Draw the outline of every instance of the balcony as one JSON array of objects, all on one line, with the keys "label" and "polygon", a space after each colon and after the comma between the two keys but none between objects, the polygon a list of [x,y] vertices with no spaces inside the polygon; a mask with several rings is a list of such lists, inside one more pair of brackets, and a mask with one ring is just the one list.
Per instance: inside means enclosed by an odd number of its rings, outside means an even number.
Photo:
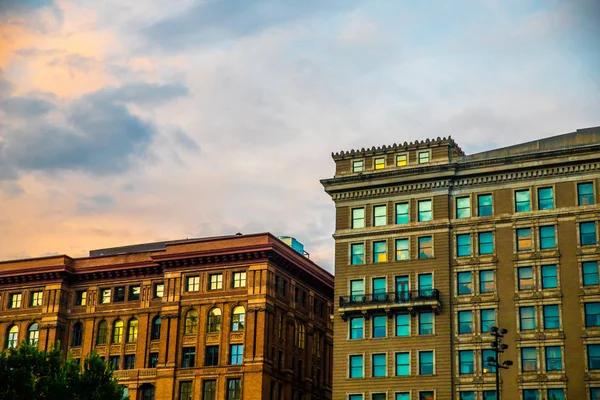
[{"label": "balcony", "polygon": [[382,312],[382,311],[390,315],[394,312],[408,312],[414,315],[416,311],[432,311],[437,314],[441,304],[439,297],[439,290],[435,289],[429,289],[425,290],[420,290],[400,292],[394,292],[370,294],[345,296],[339,297],[339,313],[345,321],[350,314],[364,314]]}]

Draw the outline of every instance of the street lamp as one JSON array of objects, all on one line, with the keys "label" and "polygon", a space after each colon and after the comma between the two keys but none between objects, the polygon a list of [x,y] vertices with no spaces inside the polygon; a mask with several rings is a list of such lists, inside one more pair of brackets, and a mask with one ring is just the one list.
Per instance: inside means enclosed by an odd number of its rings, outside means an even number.
[{"label": "street lamp", "polygon": [[514,364],[511,360],[506,360],[500,364],[499,353],[503,353],[507,348],[508,350],[508,345],[502,343],[502,339],[508,331],[503,328],[499,329],[497,326],[493,326],[489,329],[491,334],[494,338],[494,342],[491,343],[491,347],[496,353],[495,357],[487,357],[487,365],[491,367],[495,367],[496,375],[496,400],[500,400],[499,370],[500,368],[507,369]]}]

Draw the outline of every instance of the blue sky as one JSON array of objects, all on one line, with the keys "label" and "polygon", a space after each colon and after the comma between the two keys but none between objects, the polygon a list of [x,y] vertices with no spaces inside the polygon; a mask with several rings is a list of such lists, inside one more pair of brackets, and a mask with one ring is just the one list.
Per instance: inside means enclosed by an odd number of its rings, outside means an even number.
[{"label": "blue sky", "polygon": [[318,181],[334,174],[331,152],[450,135],[469,153],[600,125],[600,45],[600,3],[594,0],[500,1],[372,1],[196,0],[162,1],[6,0],[0,3],[0,237],[0,260],[60,253],[83,257],[89,249],[167,239],[265,231],[298,237],[317,262],[332,270],[334,208]]}]

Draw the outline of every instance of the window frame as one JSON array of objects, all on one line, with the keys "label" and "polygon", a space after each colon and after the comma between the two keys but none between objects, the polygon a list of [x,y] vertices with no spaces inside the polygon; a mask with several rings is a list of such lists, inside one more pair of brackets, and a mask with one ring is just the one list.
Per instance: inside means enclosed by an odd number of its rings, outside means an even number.
[{"label": "window frame", "polygon": [[208,290],[210,291],[223,290],[223,284],[224,278],[223,273],[213,273],[209,274],[208,284],[209,284]]},{"label": "window frame", "polygon": [[[537,188],[537,200],[538,210],[547,210],[554,209],[555,207],[554,191],[554,187],[550,186],[541,187]],[[542,191],[547,191],[548,189],[550,192],[550,197],[546,197],[542,198]]]},{"label": "window frame", "polygon": [[[464,234],[456,234],[456,257],[468,257],[472,256],[471,241],[472,243],[471,233]],[[466,239],[466,243],[461,243],[461,240],[464,241],[463,239]]]},{"label": "window frame", "polygon": [[[581,262],[582,284],[583,287],[592,286],[598,286],[600,282],[600,275],[598,265],[598,261],[585,261]],[[586,283],[586,276],[595,276],[595,283]],[[586,267],[589,267],[588,266],[592,267],[593,266],[595,270],[595,273],[586,272]]]},{"label": "window frame", "polygon": [[[496,292],[497,288],[497,286],[495,281],[496,277],[496,271],[493,269],[486,269],[484,270],[479,270],[478,274],[479,284],[479,293],[481,294],[488,293],[492,293]],[[491,280],[487,279],[485,280],[484,281],[483,276],[489,274],[491,274],[492,278]],[[490,282],[491,282],[493,287],[489,289],[484,289],[486,284]]]},{"label": "window frame", "polygon": [[[409,164],[409,157],[408,153],[398,153],[400,154],[396,154],[395,161],[396,168],[397,167],[407,167]],[[400,160],[403,156],[404,158],[403,165]]]},{"label": "window frame", "polygon": [[[376,204],[378,205],[373,205],[373,214],[372,219],[373,217],[372,226],[375,227],[386,226],[387,224],[387,204]],[[378,213],[381,214],[381,210],[383,210],[383,215],[378,215]]]},{"label": "window frame", "polygon": [[[407,202],[401,202],[395,203],[394,208],[395,206],[395,224],[400,225],[402,225],[410,223],[410,202],[406,201]],[[406,206],[406,212],[399,213],[399,206]],[[403,216],[400,220],[399,216]],[[405,222],[403,221],[406,220]]]},{"label": "window frame", "polygon": [[[474,374],[475,368],[475,360],[474,351],[470,349],[466,350],[458,350],[458,365],[459,375],[463,375]],[[468,355],[470,356],[470,360],[463,360],[463,356],[467,356]],[[464,373],[463,371],[463,364],[468,367]]]},{"label": "window frame", "polygon": [[536,314],[536,310],[535,306],[522,306],[518,308],[519,320],[519,331],[535,331],[537,328]]},{"label": "window frame", "polygon": [[[456,288],[458,297],[459,296],[464,295],[471,295],[474,293],[473,286],[473,275],[472,271],[460,271],[456,273],[457,290]],[[469,280],[468,284],[469,292],[467,293],[461,293],[461,288],[466,286],[464,286],[466,282],[461,282],[461,276],[466,276],[468,275],[470,279]]]},{"label": "window frame", "polygon": [[[418,259],[430,259],[435,258],[434,249],[433,239],[433,235],[429,235],[425,236],[421,236],[417,237],[418,255]],[[428,239],[430,246],[423,246],[422,241],[427,241]]]},{"label": "window frame", "polygon": [[199,292],[200,290],[200,275],[188,275],[190,276],[186,276],[186,292]]},{"label": "window frame", "polygon": [[[350,264],[348,265],[362,265],[366,264],[365,244],[366,243],[363,242],[359,243],[350,243],[349,250],[350,251],[349,258]],[[362,249],[362,253],[354,253],[354,248],[360,248]],[[355,262],[355,260],[361,261],[363,262]],[[361,256],[362,254],[362,259],[360,258]]]},{"label": "window frame", "polygon": [[[376,264],[388,262],[387,251],[388,253],[387,244],[387,240],[378,240],[372,242],[372,264]],[[384,250],[382,252],[380,247]]]},{"label": "window frame", "polygon": [[[544,250],[555,249],[557,246],[556,225],[547,225],[543,226],[539,226],[538,230],[540,250]],[[544,240],[548,240],[550,237],[552,240],[552,246],[544,245]],[[552,232],[552,236],[548,236],[548,232]]]},{"label": "window frame", "polygon": [[[474,332],[473,317],[473,310],[459,310],[457,313],[457,323],[458,333],[459,335],[464,334],[473,334]],[[461,317],[464,315],[468,315],[469,317],[468,321],[463,321]],[[463,330],[463,326],[468,326],[468,330]]]},{"label": "window frame", "polygon": [[[348,357],[348,379],[360,379],[364,378],[364,369],[365,365],[364,358],[364,354],[349,354]],[[353,364],[353,360],[360,360],[360,366],[354,366]],[[360,375],[354,375],[354,371],[359,368],[360,368]]]},{"label": "window frame", "polygon": [[[463,219],[472,217],[471,208],[471,197],[469,196],[463,196],[455,198],[455,215],[456,219]],[[465,210],[467,211],[465,215],[461,215]],[[461,203],[465,203],[466,200],[466,206],[463,204],[458,204]]]},{"label": "window frame", "polygon": [[[435,351],[433,350],[420,350],[419,349],[417,358],[418,366],[418,371],[420,376],[424,376],[435,375]],[[425,354],[431,355],[431,362],[423,363],[422,359],[422,355],[426,355]],[[423,373],[423,365],[431,365],[431,373]]]},{"label": "window frame", "polygon": [[[527,189],[518,189],[514,190],[513,200],[514,202],[514,213],[527,212],[532,212],[531,201],[531,191],[528,187]],[[519,195],[527,192],[527,200],[518,200]],[[524,208],[525,203],[528,205]]]},{"label": "window frame", "polygon": [[362,159],[358,159],[356,160],[352,160],[351,164],[352,172],[353,173],[357,173],[364,172],[364,160]]},{"label": "window frame", "polygon": [[[387,353],[373,353],[371,356],[371,377],[375,378],[378,377],[386,377],[388,376],[387,369]],[[376,371],[378,367],[383,369],[383,373],[382,375],[378,373],[376,375]],[[380,362],[382,358],[383,362],[383,365],[379,364],[381,363],[376,364],[375,359],[377,356],[379,362]]]},{"label": "window frame", "polygon": [[[595,204],[595,186],[593,181],[588,181],[590,182],[578,182],[576,186],[577,200],[577,206],[582,206],[591,205]],[[588,193],[581,193],[581,189],[580,188],[584,186],[582,185],[591,185],[591,193],[587,194]],[[591,203],[586,203],[581,200],[588,198],[588,200],[590,195],[591,197]]]},{"label": "window frame", "polygon": [[385,156],[383,157],[374,157],[373,160],[373,168],[374,170],[378,170],[385,169],[386,167],[386,158]]},{"label": "window frame", "polygon": [[[354,207],[356,208],[351,208],[350,219],[350,228],[353,229],[362,229],[366,227],[366,212],[365,207]],[[362,218],[359,214],[359,216],[355,216],[355,212],[362,212]]]},{"label": "window frame", "polygon": [[[491,193],[486,193],[484,194],[478,194],[477,197],[477,210],[478,214],[477,215],[478,217],[482,217],[493,216],[493,194]],[[481,199],[489,196],[490,201],[489,205],[485,204],[481,205]],[[482,215],[482,209],[487,209],[488,206],[490,211],[489,214]]]},{"label": "window frame", "polygon": [[[417,203],[417,222],[428,222],[433,220],[433,202],[431,198],[430,199],[426,199],[418,200]],[[426,206],[427,204],[429,205],[429,209],[427,210],[423,210],[421,209],[421,205]],[[423,216],[422,218],[422,214],[424,214]]]},{"label": "window frame", "polygon": [[[429,150],[420,150],[422,151],[417,151],[417,160],[419,165],[424,164],[430,163],[431,161],[431,151]],[[422,155],[425,155],[426,153],[427,157],[422,157]]]},{"label": "window frame", "polygon": [[[394,355],[394,376],[411,376],[411,352],[409,351],[401,351],[399,352],[395,352]],[[400,367],[405,367],[408,369],[408,373],[404,374],[400,374],[398,373],[399,369],[399,365]],[[401,361],[403,361],[403,363],[399,364],[399,359],[399,356],[406,356],[406,361],[402,360],[400,360]]]},{"label": "window frame", "polygon": [[232,288],[236,289],[239,288],[245,288],[247,285],[247,272],[245,271],[234,271],[232,274]]},{"label": "window frame", "polygon": [[[548,264],[546,265],[541,265],[540,269],[541,281],[541,286],[542,290],[547,289],[557,289],[559,285],[558,268],[556,264]],[[546,284],[546,281],[553,278],[554,282],[554,286],[549,286],[551,285]],[[553,268],[554,274],[552,275],[547,275],[546,272],[552,270]]]},{"label": "window frame", "polygon": [[[538,354],[537,347],[525,346],[527,347],[521,347],[520,354],[521,363],[520,364],[522,373],[537,372],[539,371],[538,358]],[[532,357],[530,353],[526,359],[525,352],[534,352],[534,357]],[[534,369],[529,369],[526,365],[532,365]]]},{"label": "window frame", "polygon": [[[578,226],[579,230],[579,243],[581,247],[586,246],[594,246],[598,244],[597,233],[597,226],[596,221],[581,221]],[[591,232],[584,232],[583,227],[585,226],[593,226],[593,237]],[[593,242],[588,242],[589,239],[585,239],[586,243],[584,243],[584,234],[586,238],[587,237],[593,238]]]},{"label": "window frame", "polygon": [[[487,231],[483,232],[477,232],[478,246],[478,254],[481,256],[490,255],[494,254],[495,249],[494,248],[494,235],[493,231]],[[484,246],[489,246],[490,250],[482,251],[484,248]],[[487,242],[488,234],[490,240]],[[484,237],[486,240],[482,240]]]}]

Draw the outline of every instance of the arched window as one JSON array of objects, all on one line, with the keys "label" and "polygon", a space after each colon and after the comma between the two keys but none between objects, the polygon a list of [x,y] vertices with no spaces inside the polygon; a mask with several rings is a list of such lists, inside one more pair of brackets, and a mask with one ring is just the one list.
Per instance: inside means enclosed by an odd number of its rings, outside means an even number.
[{"label": "arched window", "polygon": [[221,326],[221,311],[220,309],[215,307],[209,311],[208,318],[208,322],[207,329],[209,333],[211,333],[220,332]]},{"label": "arched window", "polygon": [[134,343],[137,341],[138,331],[138,320],[134,318],[131,318],[128,323],[127,338],[127,342],[130,343]]},{"label": "arched window", "polygon": [[18,327],[15,325],[13,325],[8,328],[7,332],[6,343],[6,347],[9,348],[16,348],[18,343]]},{"label": "arched window", "polygon": [[33,323],[29,326],[28,333],[28,343],[32,345],[36,346],[38,345],[39,337],[39,327],[38,323]]},{"label": "arched window", "polygon": [[74,326],[73,330],[72,345],[72,346],[76,347],[82,345],[83,331],[83,325],[81,322],[77,322]]},{"label": "arched window", "polygon": [[112,336],[112,343],[117,344],[121,343],[123,336],[123,325],[124,327],[123,321],[118,319],[114,322]]},{"label": "arched window", "polygon": [[303,324],[298,324],[297,335],[298,333],[297,340],[297,347],[300,349],[304,349],[305,345],[305,328]]},{"label": "arched window", "polygon": [[232,316],[232,331],[239,331],[244,330],[245,322],[245,310],[243,306],[238,306],[233,309]]},{"label": "arched window", "polygon": [[142,400],[154,400],[155,398],[155,389],[153,385],[149,384],[143,384],[141,388],[142,396]]},{"label": "arched window", "polygon": [[185,318],[185,322],[184,333],[187,334],[194,334],[197,332],[198,318],[198,314],[197,310],[193,309],[190,309],[186,314]]},{"label": "arched window", "polygon": [[156,340],[160,339],[161,321],[161,320],[160,316],[156,316],[153,320],[152,322],[151,331],[151,340]]},{"label": "arched window", "polygon": [[98,328],[96,344],[99,345],[105,345],[107,342],[108,325],[107,321],[104,320],[99,323]]}]

